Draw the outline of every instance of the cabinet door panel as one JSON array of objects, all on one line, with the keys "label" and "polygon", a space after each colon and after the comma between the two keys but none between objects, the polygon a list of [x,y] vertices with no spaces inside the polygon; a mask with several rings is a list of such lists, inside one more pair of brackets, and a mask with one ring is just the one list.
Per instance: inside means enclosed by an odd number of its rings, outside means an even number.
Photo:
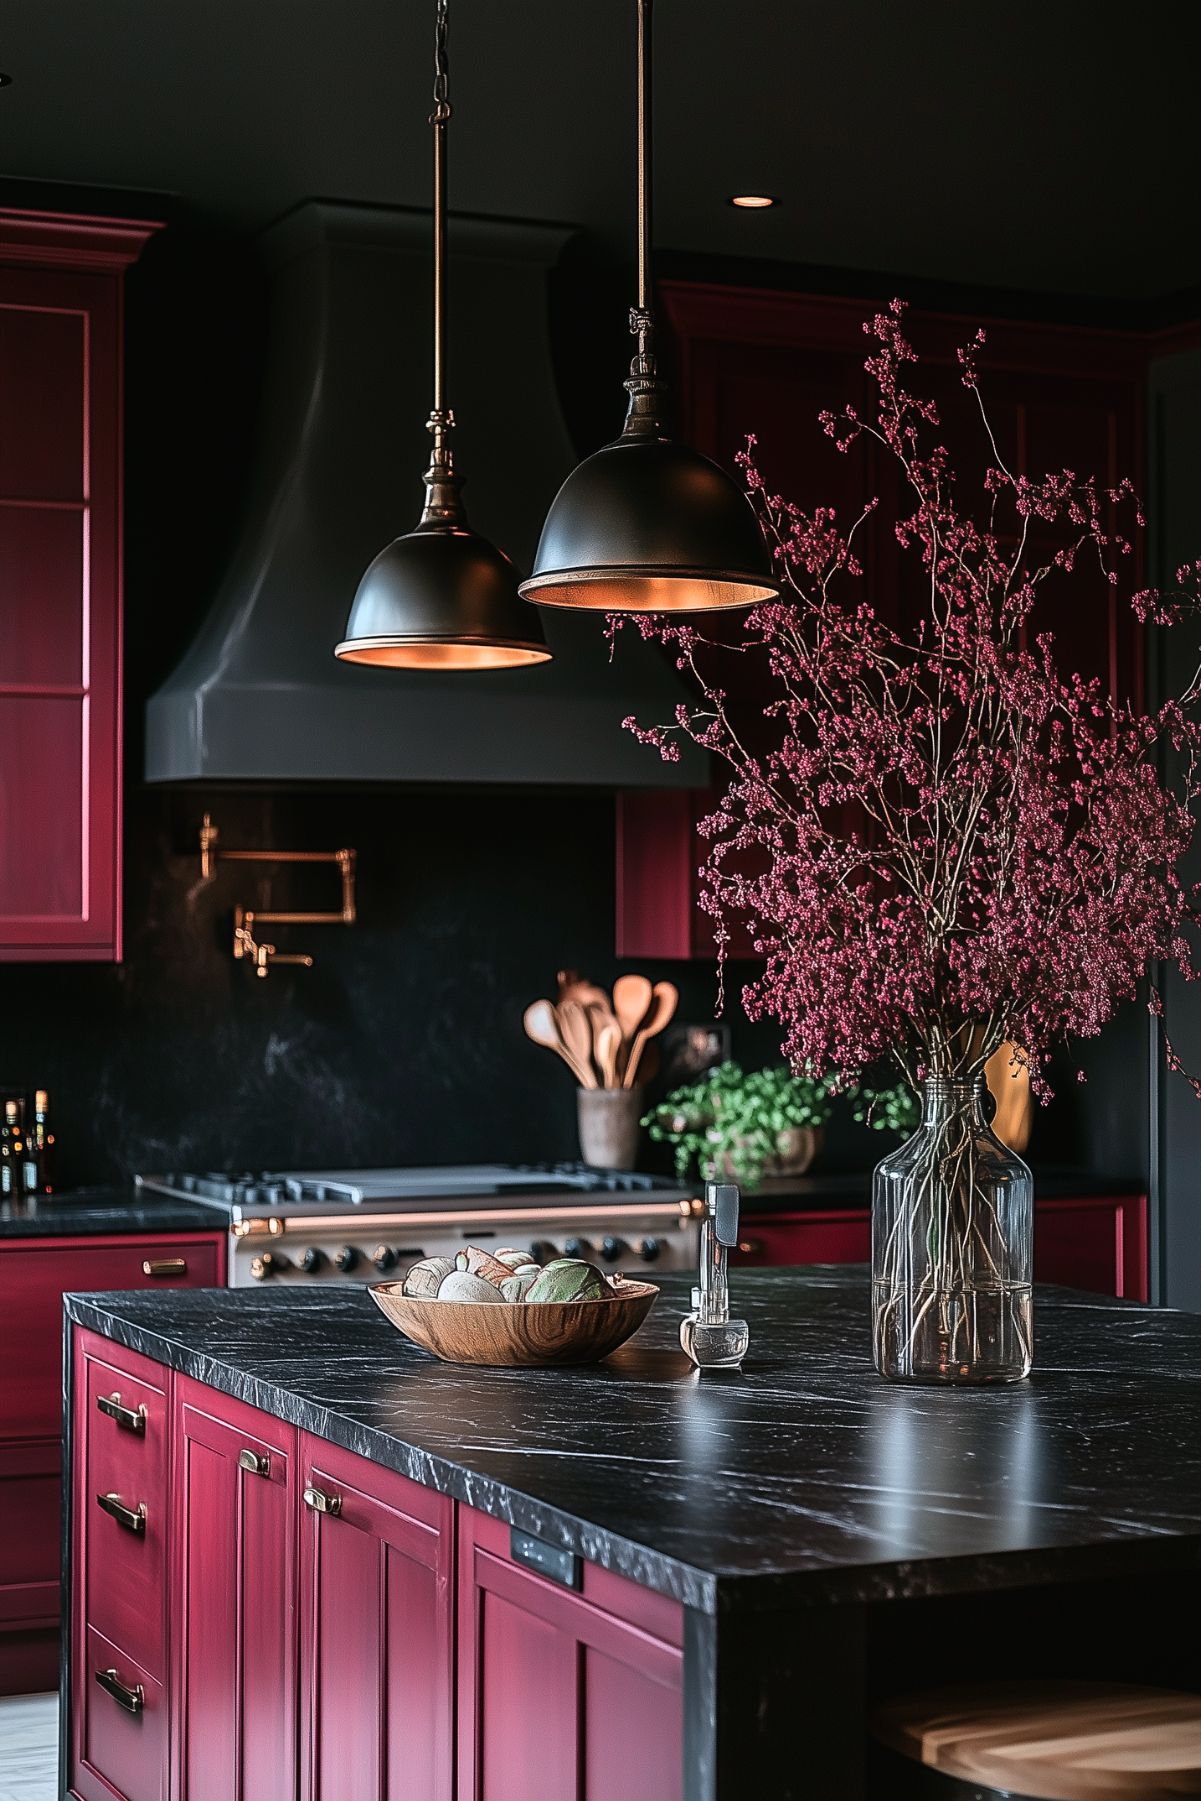
[{"label": "cabinet door panel", "polygon": [[506,1527],[461,1505],[459,1516],[459,1801],[676,1801],[682,1793],[683,1759],[681,1609],[613,1576],[591,1590],[586,1571],[583,1592],[567,1588],[513,1561]]},{"label": "cabinet door panel", "polygon": [[[85,1636],[82,1668],[77,1670],[73,1720],[75,1750],[71,1790],[85,1801],[112,1801],[114,1794],[122,1801],[166,1801],[168,1790],[167,1751],[167,1698],[163,1686],[120,1649],[92,1630]],[[139,1702],[137,1713],[131,1713],[96,1681],[97,1672],[106,1672]]]},{"label": "cabinet door panel", "polygon": [[121,953],[121,488],[122,470],[121,355],[123,271],[153,229],[0,209],[0,676],[0,961],[116,961]]},{"label": "cabinet door panel", "polygon": [[[453,1582],[453,1505],[449,1500],[328,1444],[304,1436],[301,1451],[303,1484],[334,1502],[337,1512],[302,1509],[302,1793],[307,1801],[450,1801],[453,1784]],[[353,1759],[346,1759],[345,1745],[355,1746]]]},{"label": "cabinet door panel", "polygon": [[293,1801],[295,1790],[295,1541],[294,1434],[290,1426],[181,1378],[176,1395],[174,1605],[176,1610],[175,1705],[181,1801]]}]

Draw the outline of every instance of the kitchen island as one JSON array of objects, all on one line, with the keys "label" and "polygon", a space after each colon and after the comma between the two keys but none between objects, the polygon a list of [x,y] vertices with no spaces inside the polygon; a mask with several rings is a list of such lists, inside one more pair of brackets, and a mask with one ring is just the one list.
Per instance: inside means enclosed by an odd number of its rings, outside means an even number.
[{"label": "kitchen island", "polygon": [[887,1387],[870,1370],[866,1274],[857,1268],[740,1272],[734,1296],[752,1331],[745,1372],[698,1379],[674,1343],[688,1283],[672,1277],[642,1333],[604,1365],[574,1371],[477,1370],[440,1365],[397,1334],[358,1289],[68,1296],[71,1638],[64,1675],[64,1789],[82,1796],[307,1797],[346,1801],[398,1793],[401,1761],[429,1801],[712,1801],[753,1796],[853,1801],[871,1794],[866,1718],[876,1699],[935,1681],[1045,1672],[1195,1685],[1196,1655],[1171,1624],[1196,1606],[1201,1566],[1201,1323],[1189,1316],[1048,1289],[1038,1296],[1036,1376],[1019,1387],[969,1393]]}]

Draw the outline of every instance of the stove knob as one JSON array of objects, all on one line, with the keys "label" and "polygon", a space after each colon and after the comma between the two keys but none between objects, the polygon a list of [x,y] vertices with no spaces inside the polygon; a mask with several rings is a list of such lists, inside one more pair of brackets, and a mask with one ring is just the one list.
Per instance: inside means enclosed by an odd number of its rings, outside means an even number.
[{"label": "stove knob", "polygon": [[628,1248],[625,1241],[618,1237],[612,1236],[606,1236],[602,1242],[600,1249],[601,1258],[606,1262],[613,1263],[619,1260],[624,1251]]},{"label": "stove knob", "polygon": [[372,1261],[381,1272],[385,1272],[393,1268],[398,1261],[396,1251],[382,1243],[374,1252]]},{"label": "stove knob", "polygon": [[551,1241],[534,1240],[529,1247],[529,1253],[533,1262],[543,1264],[560,1255],[556,1246]]},{"label": "stove knob", "polygon": [[348,1245],[341,1248],[334,1257],[335,1264],[339,1271],[347,1273],[357,1265],[359,1253],[356,1248]]},{"label": "stove knob", "polygon": [[564,1255],[569,1258],[588,1260],[592,1248],[588,1240],[573,1236],[565,1241],[564,1248]]},{"label": "stove knob", "polygon": [[252,1260],[250,1272],[253,1278],[260,1281],[281,1273],[291,1267],[290,1260],[280,1252],[265,1252]]},{"label": "stove knob", "polygon": [[639,1247],[639,1253],[642,1259],[647,1262],[653,1262],[658,1258],[662,1247],[659,1239],[649,1236],[641,1241]]},{"label": "stove knob", "polygon": [[300,1267],[306,1274],[312,1274],[319,1270],[325,1261],[325,1255],[318,1247],[307,1247],[300,1258]]}]

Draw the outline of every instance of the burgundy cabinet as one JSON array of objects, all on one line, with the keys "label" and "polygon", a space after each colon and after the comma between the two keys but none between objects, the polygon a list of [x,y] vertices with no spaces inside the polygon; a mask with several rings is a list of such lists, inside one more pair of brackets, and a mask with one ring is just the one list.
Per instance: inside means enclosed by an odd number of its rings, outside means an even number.
[{"label": "burgundy cabinet", "polygon": [[301,1798],[306,1801],[453,1801],[453,1598],[454,1502],[317,1439],[301,1435]]},{"label": "burgundy cabinet", "polygon": [[[1146,1195],[1035,1199],[1035,1280],[1141,1301],[1148,1300],[1147,1209]],[[755,1214],[751,1197],[744,1216],[740,1242],[732,1260],[747,1265],[771,1265],[864,1262],[870,1259],[870,1216],[867,1208]]]},{"label": "burgundy cabinet", "polygon": [[176,1778],[173,1801],[294,1801],[296,1786],[296,1432],[283,1422],[180,1376],[175,1380],[171,1606],[173,1618],[172,1717]]},{"label": "burgundy cabinet", "polygon": [[0,1242],[0,1312],[6,1353],[0,1357],[0,1651],[0,1695],[56,1685],[58,1663],[62,1393],[62,1296],[64,1292],[160,1286],[212,1286],[224,1283],[225,1237],[204,1235],[15,1239]]},{"label": "burgundy cabinet", "polygon": [[458,1801],[677,1801],[683,1792],[682,1611],[677,1604],[592,1565],[583,1565],[580,1589],[565,1586],[514,1559],[507,1525],[464,1507],[459,1508]]},{"label": "burgundy cabinet", "polygon": [[153,227],[144,224],[0,210],[0,752],[0,960],[113,960],[120,958],[121,768],[121,319],[123,271],[136,259]]},{"label": "burgundy cabinet", "polygon": [[[867,347],[861,324],[877,308],[873,302],[676,281],[661,284],[661,309],[672,340],[681,428],[689,441],[729,468],[747,433],[757,433],[759,463],[770,488],[805,506],[834,505],[841,521],[853,521],[869,498],[880,497],[880,512],[856,538],[865,573],[863,591],[884,617],[903,625],[924,602],[908,559],[900,557],[890,522],[897,516],[896,467],[866,438],[840,456],[816,423],[819,410],[872,404],[863,365]],[[999,320],[985,322],[990,336],[981,362],[986,400],[1008,467],[1030,475],[1066,466],[1111,482],[1124,474],[1141,483],[1144,381],[1152,341],[1137,333]],[[696,822],[712,809],[721,787],[706,792],[646,791],[618,797],[616,953],[629,958],[709,957],[715,953],[712,921],[698,906],[697,869],[707,849]],[[1043,590],[1039,629],[1053,630],[1061,664],[1099,678],[1118,697],[1142,698],[1144,637],[1127,603],[1132,581],[1116,591],[1084,561],[1072,580],[1052,574]],[[940,404],[943,438],[971,496],[986,462],[986,444],[974,406],[960,384],[956,351],[982,321],[914,311],[909,316],[910,334],[922,358],[911,385]],[[761,668],[749,659],[726,658],[720,673],[742,738],[753,746],[765,698]],[[737,635],[738,623],[717,617],[705,627],[710,636]],[[734,920],[732,954],[751,954],[750,938]],[[1034,537],[1032,549],[1053,553],[1059,545],[1053,531]]]},{"label": "burgundy cabinet", "polygon": [[72,1702],[70,1729],[70,1790],[84,1801],[156,1801],[166,1796],[168,1775],[166,1555],[170,1536],[170,1372],[92,1333],[75,1332],[73,1344],[72,1567],[83,1574],[71,1596]]}]

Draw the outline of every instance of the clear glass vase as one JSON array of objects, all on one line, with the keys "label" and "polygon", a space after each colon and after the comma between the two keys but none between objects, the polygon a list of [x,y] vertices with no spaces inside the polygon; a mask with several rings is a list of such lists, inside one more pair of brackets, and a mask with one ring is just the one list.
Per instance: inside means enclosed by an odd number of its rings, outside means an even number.
[{"label": "clear glass vase", "polygon": [[985,1084],[931,1077],[922,1087],[922,1119],[914,1136],[877,1166],[873,1180],[872,1245],[874,1359],[881,1376],[900,1381],[956,1383],[1011,1382],[1028,1376],[1032,1362],[1032,1179],[1029,1167],[991,1132],[990,1105]]}]

